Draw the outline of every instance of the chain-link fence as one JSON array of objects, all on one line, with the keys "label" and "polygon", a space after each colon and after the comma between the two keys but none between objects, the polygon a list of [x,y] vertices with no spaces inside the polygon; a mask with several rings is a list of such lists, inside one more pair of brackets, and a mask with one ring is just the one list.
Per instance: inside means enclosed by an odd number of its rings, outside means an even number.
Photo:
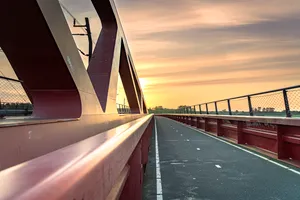
[{"label": "chain-link fence", "polygon": [[[203,114],[208,114],[231,115],[239,115],[262,116],[267,116],[290,117],[300,117],[300,85],[291,87],[285,88],[264,92],[226,99],[195,105],[191,106],[201,108],[198,113]],[[182,109],[181,112],[185,113]]]},{"label": "chain-link fence", "polygon": [[234,99],[230,100],[231,111],[232,115],[249,115],[249,111],[248,98],[237,98],[239,99]]},{"label": "chain-link fence", "polygon": [[131,113],[131,110],[129,106],[122,104],[117,104],[117,110],[119,114],[127,114]]},{"label": "chain-link fence", "polygon": [[[27,95],[22,85],[22,82],[18,80],[0,76],[0,118],[2,118],[8,116],[27,116],[32,114],[33,106],[33,105]],[[117,109],[118,113],[123,114],[127,114],[131,113],[130,107],[126,105],[122,104],[117,104]]]},{"label": "chain-link fence", "polygon": [[228,115],[229,113],[228,104],[227,100],[223,100],[225,101],[219,101],[215,103],[217,103],[218,113],[218,114],[223,115]]},{"label": "chain-link fence", "polygon": [[1,76],[0,77],[0,118],[2,118],[6,116],[18,116],[29,115],[32,113],[32,109],[33,107],[21,83],[21,81]]},{"label": "chain-link fence", "polygon": [[251,100],[252,106],[253,115],[258,116],[284,116],[286,115],[284,99],[282,91],[278,92],[270,93],[254,96],[251,96]]}]

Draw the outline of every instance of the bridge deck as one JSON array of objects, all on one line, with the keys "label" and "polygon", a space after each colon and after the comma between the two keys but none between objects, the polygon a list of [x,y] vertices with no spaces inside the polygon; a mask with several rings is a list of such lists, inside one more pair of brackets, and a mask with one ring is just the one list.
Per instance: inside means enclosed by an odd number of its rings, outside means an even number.
[{"label": "bridge deck", "polygon": [[[257,153],[241,147],[205,134],[172,120],[156,116],[157,135],[159,158],[156,157],[155,140],[155,134],[153,134],[152,142],[149,156],[149,161],[144,180],[144,184],[143,199],[176,199],[234,200],[239,199],[245,200],[263,199],[285,200],[300,199],[300,174],[298,170],[290,166],[279,161],[268,158]],[[161,170],[162,196],[160,194],[159,175],[157,171]],[[156,159],[159,159],[159,165],[156,165]]]}]

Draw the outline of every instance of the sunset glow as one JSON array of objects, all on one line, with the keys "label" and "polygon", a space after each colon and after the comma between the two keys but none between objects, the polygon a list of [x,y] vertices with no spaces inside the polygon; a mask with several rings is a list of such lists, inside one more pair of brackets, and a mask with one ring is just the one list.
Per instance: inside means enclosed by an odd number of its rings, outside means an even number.
[{"label": "sunset glow", "polygon": [[[133,60],[148,107],[160,106],[175,108],[180,105],[189,105],[273,89],[299,84],[300,74],[300,0],[295,0],[280,1],[276,0],[266,1],[243,1],[175,0],[171,1],[155,0],[151,1],[143,0],[138,1],[130,0],[116,0],[116,4],[131,52]],[[90,0],[60,0],[82,24],[85,17],[89,17],[91,22],[92,36],[95,43],[101,31],[101,24]],[[1,70],[7,76],[12,77],[16,76],[2,54],[0,60]],[[78,48],[86,52],[88,47],[86,38],[74,36]],[[117,101],[123,103],[126,96],[119,83]],[[79,32],[81,31],[72,27],[72,19],[66,13],[66,17],[72,32]],[[88,67],[88,57],[82,56],[85,66]]]}]

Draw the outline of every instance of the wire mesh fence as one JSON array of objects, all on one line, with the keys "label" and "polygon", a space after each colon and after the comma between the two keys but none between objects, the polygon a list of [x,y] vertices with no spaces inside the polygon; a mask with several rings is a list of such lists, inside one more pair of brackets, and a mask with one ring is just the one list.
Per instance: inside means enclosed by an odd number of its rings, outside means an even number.
[{"label": "wire mesh fence", "polygon": [[207,103],[208,113],[209,114],[216,114],[215,104],[213,103],[209,103],[208,105]]},{"label": "wire mesh fence", "polygon": [[217,102],[218,114],[223,115],[228,115],[229,113],[228,103],[225,99],[225,101],[221,101]]},{"label": "wire mesh fence", "polygon": [[288,89],[287,94],[289,105],[290,111],[292,116],[295,117],[300,117],[300,88],[296,88],[296,89],[289,90]]},{"label": "wire mesh fence", "polygon": [[[33,105],[27,95],[22,85],[22,82],[18,80],[0,76],[0,118],[3,118],[7,116],[27,116],[32,114],[33,109]],[[130,107],[126,105],[122,104],[117,104],[117,109],[118,113],[123,114],[127,114],[131,113]]]},{"label": "wire mesh fence", "polygon": [[249,115],[249,111],[248,98],[240,98],[238,99],[234,99],[230,100],[231,110],[232,115]]},{"label": "wire mesh fence", "polygon": [[200,105],[201,110],[201,114],[206,114],[207,112],[206,105],[205,104],[203,105],[204,104]]},{"label": "wire mesh fence", "polygon": [[251,99],[253,114],[253,115],[258,116],[284,116],[286,115],[285,106],[283,95],[283,93],[281,92],[275,92],[277,93],[261,94],[263,95],[252,96]]},{"label": "wire mesh fence", "polygon": [[117,110],[119,114],[127,114],[131,113],[130,107],[126,105],[122,104],[117,104]]},{"label": "wire mesh fence", "polygon": [[29,115],[32,113],[32,109],[33,107],[21,83],[21,81],[5,77],[0,76],[0,118],[2,118],[5,116],[16,116]]},{"label": "wire mesh fence", "polygon": [[270,91],[247,95],[211,102],[199,104],[194,106],[201,108],[200,114],[208,114],[231,115],[270,116],[285,117],[300,117],[300,85],[289,87]]}]

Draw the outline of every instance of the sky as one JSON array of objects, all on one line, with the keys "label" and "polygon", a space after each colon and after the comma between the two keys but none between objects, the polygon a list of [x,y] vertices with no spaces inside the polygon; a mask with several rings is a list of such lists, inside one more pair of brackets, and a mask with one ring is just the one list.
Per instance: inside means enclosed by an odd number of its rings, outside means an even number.
[{"label": "sky", "polygon": [[[300,84],[300,0],[271,0],[267,1],[255,0],[153,0],[116,0],[116,4],[128,42],[139,78],[142,85],[148,107],[160,106],[175,108],[180,105],[191,105],[236,96]],[[96,41],[101,29],[101,24],[93,7],[89,0],[60,0],[76,18],[83,23],[84,17],[90,17],[94,41]],[[87,51],[86,39],[76,37],[76,43],[82,50]],[[3,73],[12,74],[3,60],[0,54],[0,66]],[[124,92],[120,89],[117,99],[123,103]],[[71,28],[71,32],[81,32],[77,29]],[[73,20],[66,14],[69,23]],[[87,67],[87,58],[83,58]]]}]

